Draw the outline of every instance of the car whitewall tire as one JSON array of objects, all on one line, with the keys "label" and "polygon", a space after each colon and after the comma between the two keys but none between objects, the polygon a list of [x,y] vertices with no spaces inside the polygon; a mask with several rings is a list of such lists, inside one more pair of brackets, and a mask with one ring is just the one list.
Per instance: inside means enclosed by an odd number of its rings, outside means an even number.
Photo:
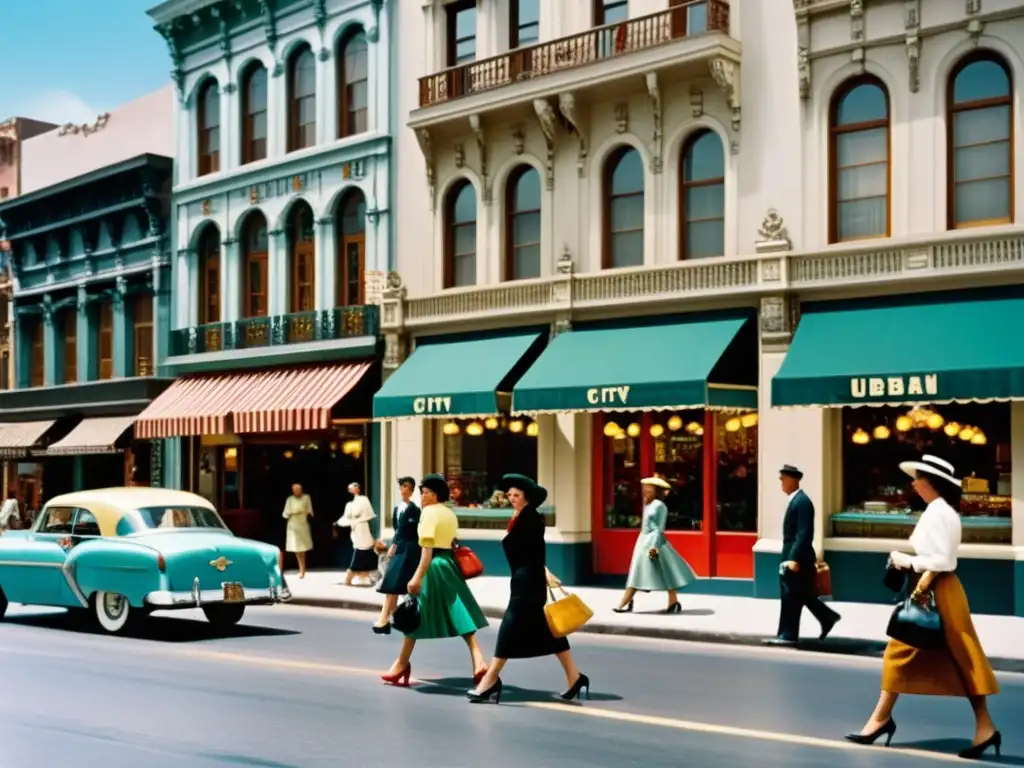
[{"label": "car whitewall tire", "polygon": [[101,591],[94,594],[93,603],[96,617],[101,627],[108,633],[115,634],[122,632],[127,627],[132,616],[133,611],[126,597],[115,593]]}]

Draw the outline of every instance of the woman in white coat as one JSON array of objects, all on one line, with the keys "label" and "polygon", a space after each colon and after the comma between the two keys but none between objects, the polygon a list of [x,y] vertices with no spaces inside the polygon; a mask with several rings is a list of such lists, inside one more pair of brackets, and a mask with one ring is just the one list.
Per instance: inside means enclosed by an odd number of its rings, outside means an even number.
[{"label": "woman in white coat", "polygon": [[361,494],[361,488],[357,482],[349,483],[348,490],[353,496],[353,500],[347,503],[342,517],[337,520],[335,525],[340,528],[350,528],[353,554],[350,566],[346,573],[345,584],[352,585],[355,577],[362,577],[363,583],[359,586],[368,586],[372,584],[371,575],[378,569],[378,556],[375,550],[376,541],[373,535],[369,524],[376,516],[371,503],[367,497]]}]

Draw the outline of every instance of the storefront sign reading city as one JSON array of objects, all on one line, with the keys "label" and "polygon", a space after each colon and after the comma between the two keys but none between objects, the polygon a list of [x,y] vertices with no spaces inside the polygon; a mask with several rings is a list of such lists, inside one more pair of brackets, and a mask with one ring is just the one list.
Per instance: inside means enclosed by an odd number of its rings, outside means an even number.
[{"label": "storefront sign reading city", "polygon": [[413,410],[417,415],[434,414],[447,414],[451,412],[452,398],[449,396],[433,396],[429,397],[418,397],[413,400]]},{"label": "storefront sign reading city", "polygon": [[597,387],[588,389],[586,393],[587,401],[592,405],[627,405],[631,387],[627,385],[625,386]]},{"label": "storefront sign reading city", "polygon": [[850,389],[852,398],[859,400],[866,399],[912,397],[917,396],[938,396],[938,378],[937,374],[879,377],[855,377],[850,380]]}]

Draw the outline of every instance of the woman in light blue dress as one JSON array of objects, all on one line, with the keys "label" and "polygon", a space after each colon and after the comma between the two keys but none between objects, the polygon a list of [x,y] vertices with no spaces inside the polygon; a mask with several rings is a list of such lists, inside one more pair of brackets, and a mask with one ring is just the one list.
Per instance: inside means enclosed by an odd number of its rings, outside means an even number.
[{"label": "woman in light blue dress", "polygon": [[666,539],[665,532],[668,511],[666,505],[658,497],[659,490],[670,490],[671,486],[662,478],[650,477],[640,481],[644,506],[640,533],[634,551],[627,579],[627,586],[619,607],[612,609],[618,613],[632,612],[634,595],[639,591],[646,592],[667,591],[669,603],[664,612],[669,614],[682,612],[676,592],[697,579],[694,571]]}]

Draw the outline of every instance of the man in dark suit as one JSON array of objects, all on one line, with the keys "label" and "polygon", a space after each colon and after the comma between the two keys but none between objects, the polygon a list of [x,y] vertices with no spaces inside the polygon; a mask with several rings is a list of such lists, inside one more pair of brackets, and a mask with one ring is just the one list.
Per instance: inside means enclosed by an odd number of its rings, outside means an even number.
[{"label": "man in dark suit", "polygon": [[783,492],[789,497],[783,524],[782,562],[780,568],[781,606],[778,636],[765,642],[772,645],[795,645],[799,638],[799,630],[802,611],[805,605],[821,625],[820,640],[826,638],[841,616],[821,602],[816,592],[815,581],[816,556],[813,544],[814,534],[814,508],[810,498],[799,486],[803,475],[799,469],[787,464],[780,471],[780,480]]}]

